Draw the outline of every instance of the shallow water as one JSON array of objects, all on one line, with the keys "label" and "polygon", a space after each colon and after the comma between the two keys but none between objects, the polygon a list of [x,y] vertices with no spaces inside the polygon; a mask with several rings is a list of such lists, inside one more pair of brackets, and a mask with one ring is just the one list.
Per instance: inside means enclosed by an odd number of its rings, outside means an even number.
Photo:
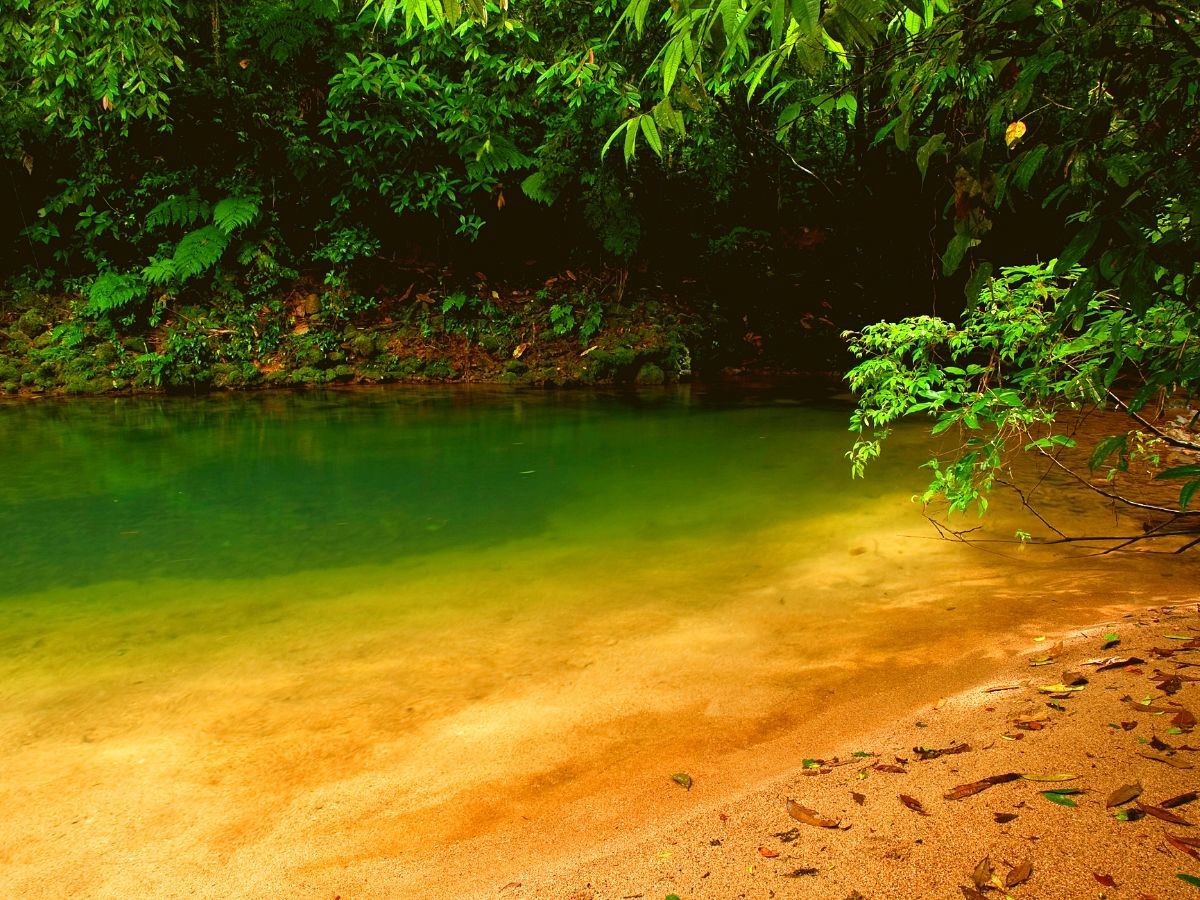
[{"label": "shallow water", "polygon": [[[918,437],[903,432],[867,481],[851,482],[845,465],[845,410],[777,389],[732,393],[683,388],[631,394],[408,390],[176,400],[102,400],[0,407],[0,531],[6,547],[0,574],[0,779],[0,886],[19,896],[277,896],[340,883],[328,873],[356,869],[360,890],[436,892],[429,866],[450,848],[531,821],[549,843],[564,809],[614,803],[610,816],[635,816],[643,783],[677,771],[717,771],[721,759],[776,739],[850,697],[879,693],[885,680],[916,682],[934,663],[980,658],[991,634],[1021,629],[1034,614],[1070,622],[1101,609],[1177,596],[1175,560],[1096,558],[1077,548],[970,548],[936,539],[908,497],[922,485]],[[990,528],[1007,536],[1019,519],[1002,508]],[[480,877],[507,881],[501,862]]]}]

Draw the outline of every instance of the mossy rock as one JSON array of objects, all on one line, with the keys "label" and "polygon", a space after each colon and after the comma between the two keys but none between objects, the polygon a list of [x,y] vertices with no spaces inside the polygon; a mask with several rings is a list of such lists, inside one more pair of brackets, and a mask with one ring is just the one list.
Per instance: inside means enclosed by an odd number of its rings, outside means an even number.
[{"label": "mossy rock", "polygon": [[628,380],[633,376],[638,358],[636,352],[626,347],[619,347],[612,350],[598,349],[591,351],[586,357],[587,363],[584,377],[591,381],[603,381],[612,380],[617,381]]},{"label": "mossy rock", "polygon": [[349,347],[352,354],[363,359],[368,359],[374,356],[377,351],[376,341],[373,336],[368,333],[363,332],[359,332],[352,337],[349,342]]},{"label": "mossy rock", "polygon": [[504,365],[503,370],[505,374],[511,374],[519,376],[524,375],[528,370],[527,364],[518,359],[514,359],[507,361]]},{"label": "mossy rock", "polygon": [[342,382],[348,382],[353,380],[355,376],[355,370],[352,365],[342,364],[329,371],[333,379]]},{"label": "mossy rock", "polygon": [[639,385],[661,385],[665,383],[666,377],[662,368],[653,363],[645,363],[640,368],[635,379],[635,383]]},{"label": "mossy rock", "polygon": [[425,363],[422,369],[422,374],[427,378],[441,380],[454,378],[458,376],[458,371],[448,359],[442,358],[430,360]]},{"label": "mossy rock", "polygon": [[15,381],[6,381],[1,385],[0,385],[5,393],[13,394],[19,392],[19,384]]},{"label": "mossy rock", "polygon": [[21,374],[19,368],[12,362],[6,359],[0,358],[0,382],[15,382],[19,380]]},{"label": "mossy rock", "polygon": [[76,376],[65,379],[64,390],[67,394],[80,395],[96,395],[108,392],[112,387],[112,379],[103,376],[90,378]]},{"label": "mossy rock", "polygon": [[498,383],[506,385],[516,385],[524,383],[526,379],[523,375],[515,372],[507,371],[500,374],[497,379]]},{"label": "mossy rock", "polygon": [[35,308],[31,308],[21,315],[15,324],[15,329],[28,338],[32,338],[45,330],[48,324],[45,320],[41,311]]},{"label": "mossy rock", "polygon": [[92,354],[94,359],[98,362],[105,365],[114,363],[121,357],[121,351],[116,345],[110,342],[103,342],[96,347]]},{"label": "mossy rock", "polygon": [[213,366],[212,374],[213,386],[223,388],[246,388],[257,384],[262,381],[262,373],[252,363],[246,362],[244,363],[219,363]]},{"label": "mossy rock", "polygon": [[81,378],[93,378],[100,374],[97,370],[94,359],[88,356],[80,356],[67,360],[61,367],[62,377],[64,381]]}]

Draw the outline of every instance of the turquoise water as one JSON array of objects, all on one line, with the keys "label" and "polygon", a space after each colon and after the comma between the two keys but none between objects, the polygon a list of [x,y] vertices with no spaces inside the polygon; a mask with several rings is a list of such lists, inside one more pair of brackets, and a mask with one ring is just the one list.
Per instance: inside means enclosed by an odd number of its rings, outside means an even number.
[{"label": "turquoise water", "polygon": [[[921,485],[919,432],[904,431],[867,481],[852,482],[846,467],[846,409],[782,388],[713,392],[688,387],[628,394],[409,389],[177,399],[115,399],[0,405],[0,530],[4,543],[0,585],[0,893],[23,896],[292,896],[281,884],[339,885],[336,873],[402,859],[407,875],[374,895],[407,897],[455,846],[529,826],[522,843],[592,840],[602,818],[645,818],[655,786],[680,769],[715,778],[729,754],[751,752],[850,702],[920,696],[920,679],[939,666],[982,664],[997,634],[1020,633],[1034,617],[1080,622],[1100,608],[1168,596],[1172,564],[1146,558],[1090,560],[1073,548],[984,551],[936,539],[909,498]],[[992,532],[1009,535],[1016,519],[1000,507]]]}]

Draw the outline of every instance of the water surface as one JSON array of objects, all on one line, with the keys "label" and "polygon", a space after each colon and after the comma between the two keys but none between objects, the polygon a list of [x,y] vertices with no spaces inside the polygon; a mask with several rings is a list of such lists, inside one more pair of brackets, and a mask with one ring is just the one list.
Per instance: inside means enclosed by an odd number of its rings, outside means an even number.
[{"label": "water surface", "polygon": [[[0,885],[16,896],[279,896],[356,886],[355,896],[464,896],[465,888],[439,883],[437,861],[458,847],[515,829],[548,853],[563,834],[594,841],[655,805],[645,792],[675,771],[719,773],[723,759],[767,745],[830,710],[909,684],[901,704],[920,699],[922,672],[985,657],[993,635],[1018,631],[1035,616],[1084,621],[1098,609],[1174,595],[1176,567],[1157,558],[1100,562],[1078,549],[999,547],[994,553],[937,540],[908,497],[921,486],[918,436],[904,432],[867,481],[851,482],[844,459],[846,410],[776,389],[735,393],[683,388],[630,394],[417,390],[157,400],[50,402],[0,407],[0,531],[6,544],[0,579],[0,789]],[[506,883],[503,854],[475,867],[482,883]],[[1008,535],[1020,520],[1001,509],[993,533]]]}]

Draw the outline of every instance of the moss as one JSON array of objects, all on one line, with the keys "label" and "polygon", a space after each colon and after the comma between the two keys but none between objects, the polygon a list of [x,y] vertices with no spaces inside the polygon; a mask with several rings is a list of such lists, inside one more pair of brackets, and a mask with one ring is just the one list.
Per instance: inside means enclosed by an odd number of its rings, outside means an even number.
[{"label": "moss", "polygon": [[514,359],[507,361],[504,365],[503,370],[505,374],[511,374],[519,376],[525,374],[528,370],[527,364],[518,359]]},{"label": "moss", "polygon": [[523,383],[525,379],[522,374],[520,374],[513,372],[503,372],[498,377],[498,382],[507,385],[514,385]]},{"label": "moss", "polygon": [[645,363],[639,369],[634,382],[639,385],[660,385],[665,383],[666,378],[663,369],[654,363]]},{"label": "moss", "polygon": [[35,308],[31,308],[21,315],[15,324],[16,330],[27,337],[32,338],[46,329],[48,323],[45,320],[42,312]]},{"label": "moss", "polygon": [[457,370],[447,358],[437,358],[426,362],[422,369],[422,373],[426,378],[439,380],[444,379],[451,379],[455,377],[459,374]]},{"label": "moss", "polygon": [[65,379],[64,389],[67,394],[102,394],[108,391],[112,385],[111,379],[103,377],[88,378],[80,376],[72,376]]},{"label": "moss", "polygon": [[20,377],[20,371],[16,365],[11,361],[6,359],[0,358],[0,382],[16,382]]},{"label": "moss", "polygon": [[121,352],[117,346],[110,342],[105,342],[98,345],[93,352],[94,359],[103,364],[111,364],[115,362],[119,359]]},{"label": "moss", "polygon": [[223,388],[244,388],[252,386],[262,381],[262,373],[251,363],[245,362],[243,363],[219,363],[214,365],[212,371],[213,386]]},{"label": "moss", "polygon": [[371,334],[364,332],[360,332],[349,341],[351,353],[360,358],[364,359],[368,359],[374,356],[377,351],[376,340]]},{"label": "moss", "polygon": [[0,386],[5,392],[10,394],[15,393],[19,390],[19,384],[14,381],[6,381]]}]

